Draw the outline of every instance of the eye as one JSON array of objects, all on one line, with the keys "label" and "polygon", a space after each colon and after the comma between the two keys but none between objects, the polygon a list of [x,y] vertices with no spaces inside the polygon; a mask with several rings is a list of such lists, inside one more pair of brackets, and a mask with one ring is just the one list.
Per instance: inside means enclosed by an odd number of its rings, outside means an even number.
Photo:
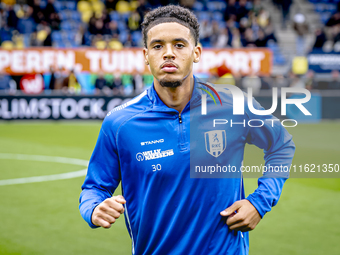
[{"label": "eye", "polygon": [[160,45],[156,45],[152,47],[157,50],[160,49],[161,49],[162,46]]},{"label": "eye", "polygon": [[182,47],[183,49],[184,45],[179,43],[175,45],[176,47],[181,49]]}]

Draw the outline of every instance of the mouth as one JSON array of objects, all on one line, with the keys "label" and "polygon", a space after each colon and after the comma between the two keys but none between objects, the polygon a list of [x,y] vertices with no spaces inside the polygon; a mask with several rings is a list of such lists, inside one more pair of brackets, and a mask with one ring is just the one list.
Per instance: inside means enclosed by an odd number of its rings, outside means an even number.
[{"label": "mouth", "polygon": [[172,73],[176,71],[177,71],[178,67],[174,63],[170,62],[165,62],[161,67],[161,69],[165,72]]}]

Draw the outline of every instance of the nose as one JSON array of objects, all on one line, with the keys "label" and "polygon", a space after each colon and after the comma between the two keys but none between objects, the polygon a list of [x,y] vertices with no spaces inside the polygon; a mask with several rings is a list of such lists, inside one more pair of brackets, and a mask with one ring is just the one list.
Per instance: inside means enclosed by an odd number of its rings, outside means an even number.
[{"label": "nose", "polygon": [[172,45],[167,45],[166,48],[166,50],[163,56],[163,59],[166,60],[175,60],[175,56],[172,48]]}]

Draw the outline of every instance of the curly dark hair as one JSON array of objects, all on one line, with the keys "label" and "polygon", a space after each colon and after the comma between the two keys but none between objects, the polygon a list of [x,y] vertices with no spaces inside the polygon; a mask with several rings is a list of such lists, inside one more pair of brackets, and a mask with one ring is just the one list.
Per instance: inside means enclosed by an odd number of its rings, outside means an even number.
[{"label": "curly dark hair", "polygon": [[197,46],[199,35],[199,26],[200,26],[196,17],[191,11],[183,7],[174,5],[167,5],[169,6],[160,7],[153,10],[149,12],[145,15],[144,20],[142,24],[142,28],[143,40],[145,48],[147,48],[147,34],[150,29],[154,26],[163,23],[172,22],[176,22],[190,29],[191,34],[194,38],[195,46]]}]

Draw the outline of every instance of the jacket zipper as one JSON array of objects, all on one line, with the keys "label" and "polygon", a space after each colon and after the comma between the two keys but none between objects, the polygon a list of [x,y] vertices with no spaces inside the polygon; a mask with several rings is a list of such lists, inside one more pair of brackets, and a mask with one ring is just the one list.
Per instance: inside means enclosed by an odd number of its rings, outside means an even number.
[{"label": "jacket zipper", "polygon": [[182,117],[180,112],[178,116],[179,120],[179,124],[180,140],[180,146],[181,150],[184,150],[185,148],[185,141],[183,131],[183,122]]}]

